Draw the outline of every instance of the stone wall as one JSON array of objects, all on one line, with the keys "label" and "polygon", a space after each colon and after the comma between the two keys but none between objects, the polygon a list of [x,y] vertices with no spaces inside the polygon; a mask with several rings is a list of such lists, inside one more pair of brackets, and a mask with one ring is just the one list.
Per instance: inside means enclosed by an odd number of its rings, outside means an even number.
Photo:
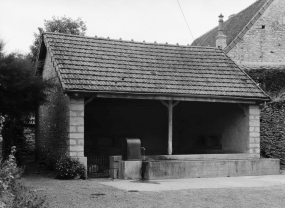
[{"label": "stone wall", "polygon": [[24,125],[24,129],[25,145],[25,149],[28,154],[30,153],[34,153],[35,147],[35,126],[33,125],[26,125],[25,127]]},{"label": "stone wall", "polygon": [[281,163],[281,164],[285,165],[285,101],[280,101],[278,102],[272,102],[265,105],[261,112],[261,155],[272,158],[279,158]]},{"label": "stone wall", "polygon": [[70,118],[69,139],[70,137],[69,144],[69,155],[72,156],[79,157],[83,157],[84,155],[84,99],[82,98],[70,98],[70,110],[69,114]]},{"label": "stone wall", "polygon": [[36,155],[39,159],[44,158],[57,158],[63,154],[67,153],[68,149],[67,143],[69,139],[69,98],[63,94],[62,87],[61,87],[55,70],[52,64],[50,55],[47,54],[45,61],[43,72],[43,79],[49,79],[53,80],[54,85],[53,89],[48,91],[48,102],[38,108],[38,111],[36,117],[36,123],[37,127],[36,134]]},{"label": "stone wall", "polygon": [[260,152],[260,110],[258,105],[250,105],[249,108],[249,148],[248,152],[251,154],[259,154]]},{"label": "stone wall", "polygon": [[246,64],[247,62],[264,64],[264,63],[273,64],[284,63],[285,61],[285,22],[285,0],[275,0],[264,13],[244,36],[242,40],[227,54],[239,64]]}]

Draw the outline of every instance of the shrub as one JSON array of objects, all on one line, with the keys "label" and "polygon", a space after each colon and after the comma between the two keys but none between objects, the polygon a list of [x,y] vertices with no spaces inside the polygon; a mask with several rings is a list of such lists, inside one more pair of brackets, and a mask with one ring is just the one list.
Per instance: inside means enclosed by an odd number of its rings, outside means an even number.
[{"label": "shrub", "polygon": [[0,203],[0,207],[5,207],[9,208],[10,207],[17,208],[24,207],[31,208],[38,207],[36,208],[44,207],[45,200],[43,197],[39,197],[34,193],[32,191],[28,191],[18,180],[23,172],[22,168],[17,167],[15,156],[16,151],[16,147],[14,145],[11,149],[11,153],[6,161],[1,161],[0,172],[0,196],[1,200]]},{"label": "shrub", "polygon": [[62,156],[56,163],[56,178],[61,179],[75,179],[77,178],[86,179],[86,169],[84,165],[84,164],[81,163],[78,158],[74,158],[67,156]]},{"label": "shrub", "polygon": [[17,167],[16,161],[15,158],[16,149],[13,145],[11,152],[11,153],[8,158],[8,159],[3,162],[1,162],[0,175],[0,195],[2,196],[8,194],[6,195],[10,195],[7,193],[13,192],[15,184],[15,179],[20,177],[21,173],[22,175],[23,170]]}]

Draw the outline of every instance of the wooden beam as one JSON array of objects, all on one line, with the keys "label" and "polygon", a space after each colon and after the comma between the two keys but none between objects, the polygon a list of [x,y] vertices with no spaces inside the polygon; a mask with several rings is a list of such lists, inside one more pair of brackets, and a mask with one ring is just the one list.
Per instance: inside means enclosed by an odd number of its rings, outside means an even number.
[{"label": "wooden beam", "polygon": [[[177,95],[177,96],[158,95],[144,94],[145,95],[140,94],[136,94],[108,93],[95,93],[95,97],[102,98],[110,98],[129,99],[141,99],[160,100],[168,100],[187,101],[206,102],[212,102],[231,103],[241,103],[252,104],[256,104],[256,100],[252,99],[248,99],[224,97],[191,97],[181,96]],[[258,102],[262,102],[261,100]]]},{"label": "wooden beam", "polygon": [[94,99],[94,97],[93,97],[89,98],[89,99],[85,101],[84,105],[86,105]]},{"label": "wooden beam", "polygon": [[168,108],[168,104],[163,100],[161,100],[161,103]]}]

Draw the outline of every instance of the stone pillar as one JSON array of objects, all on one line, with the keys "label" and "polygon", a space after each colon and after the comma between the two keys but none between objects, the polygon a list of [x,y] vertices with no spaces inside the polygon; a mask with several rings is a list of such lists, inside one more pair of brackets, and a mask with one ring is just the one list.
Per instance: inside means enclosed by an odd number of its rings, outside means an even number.
[{"label": "stone pillar", "polygon": [[256,154],[258,157],[259,159],[260,155],[260,110],[258,105],[249,105],[249,138],[248,153],[251,154]]},{"label": "stone pillar", "polygon": [[87,159],[84,155],[84,98],[76,97],[70,97],[70,103],[69,108],[70,110],[69,114],[70,118],[69,137],[69,154],[70,156],[79,158],[79,159],[87,168]]}]

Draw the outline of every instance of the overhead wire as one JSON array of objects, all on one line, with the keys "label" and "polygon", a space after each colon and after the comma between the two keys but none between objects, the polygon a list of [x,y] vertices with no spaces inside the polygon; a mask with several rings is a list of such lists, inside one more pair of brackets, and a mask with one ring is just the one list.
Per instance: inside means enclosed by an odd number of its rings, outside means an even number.
[{"label": "overhead wire", "polygon": [[182,14],[183,16],[189,31],[191,36],[192,36],[194,42],[194,38],[191,31],[188,23],[186,19],[181,6],[179,2],[179,0],[177,0],[179,6]]}]

